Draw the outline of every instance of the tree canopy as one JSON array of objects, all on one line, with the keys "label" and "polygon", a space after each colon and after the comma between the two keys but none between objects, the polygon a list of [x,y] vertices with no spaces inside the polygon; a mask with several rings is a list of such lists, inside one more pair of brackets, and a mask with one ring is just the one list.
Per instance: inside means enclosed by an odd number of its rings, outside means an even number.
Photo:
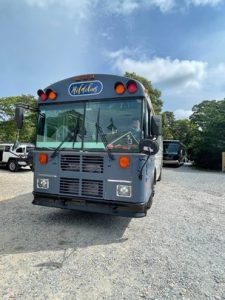
[{"label": "tree canopy", "polygon": [[225,130],[224,132],[225,124],[225,100],[215,101],[217,100],[206,100],[193,107],[193,113],[190,117],[191,122],[195,125],[198,129],[197,133],[193,136],[191,144],[193,149],[193,158],[198,166],[203,167],[214,169],[221,169],[221,160],[222,152],[225,152]]},{"label": "tree canopy", "polygon": [[[28,95],[21,95],[23,96],[4,97],[0,99],[0,142],[14,142],[16,139],[16,131],[15,114],[15,110],[16,104],[21,103],[34,107],[36,106],[36,101],[34,96]],[[35,133],[36,123],[36,114],[29,111],[26,111],[24,122],[24,125],[20,132],[20,142],[33,142]]]}]

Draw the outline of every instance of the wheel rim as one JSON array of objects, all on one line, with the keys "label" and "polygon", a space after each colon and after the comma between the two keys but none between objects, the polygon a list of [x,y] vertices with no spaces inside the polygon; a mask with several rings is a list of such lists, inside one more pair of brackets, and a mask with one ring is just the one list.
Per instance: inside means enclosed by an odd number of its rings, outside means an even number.
[{"label": "wheel rim", "polygon": [[11,163],[10,161],[9,168],[11,171],[15,171],[16,167],[15,161],[14,163],[13,160]]}]

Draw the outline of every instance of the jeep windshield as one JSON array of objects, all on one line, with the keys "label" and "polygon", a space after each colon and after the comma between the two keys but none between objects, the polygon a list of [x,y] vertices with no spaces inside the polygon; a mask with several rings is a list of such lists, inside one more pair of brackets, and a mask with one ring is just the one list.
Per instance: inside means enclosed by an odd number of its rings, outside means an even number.
[{"label": "jeep windshield", "polygon": [[36,147],[41,148],[55,149],[60,146],[61,149],[72,149],[90,151],[104,151],[108,149],[118,152],[138,152],[138,145],[142,136],[142,105],[143,101],[139,99],[127,100],[112,100],[93,102],[70,103],[66,104],[40,106]]}]

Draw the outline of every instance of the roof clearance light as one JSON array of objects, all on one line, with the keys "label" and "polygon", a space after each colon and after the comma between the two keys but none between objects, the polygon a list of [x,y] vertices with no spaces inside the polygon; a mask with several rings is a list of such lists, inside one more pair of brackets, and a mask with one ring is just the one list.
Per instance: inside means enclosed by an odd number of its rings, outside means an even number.
[{"label": "roof clearance light", "polygon": [[124,83],[118,82],[115,84],[115,90],[117,94],[122,95],[125,91],[125,86],[122,84]]},{"label": "roof clearance light", "polygon": [[55,92],[51,89],[47,89],[46,94],[48,99],[53,100],[55,100],[57,96]]},{"label": "roof clearance light", "polygon": [[129,157],[125,156],[120,156],[119,160],[119,164],[120,168],[125,169],[129,167],[130,165],[130,161]]},{"label": "roof clearance light", "polygon": [[127,84],[127,88],[128,92],[132,94],[137,92],[138,87],[137,86],[136,82],[134,81],[129,81]]},{"label": "roof clearance light", "polygon": [[44,101],[47,99],[47,96],[43,90],[39,89],[37,92],[38,95],[41,100]]}]

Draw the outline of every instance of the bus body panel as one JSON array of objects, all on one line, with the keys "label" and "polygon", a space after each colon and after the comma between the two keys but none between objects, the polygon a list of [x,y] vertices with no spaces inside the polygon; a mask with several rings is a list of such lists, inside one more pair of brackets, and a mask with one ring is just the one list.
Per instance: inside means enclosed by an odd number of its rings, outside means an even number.
[{"label": "bus body panel", "polygon": [[[121,154],[114,154],[114,160],[110,160],[107,153],[88,153],[62,151],[56,157],[51,158],[52,152],[47,152],[49,159],[47,165],[41,165],[38,160],[39,152],[35,150],[34,197],[34,204],[57,207],[89,211],[93,209],[93,204],[95,204],[94,211],[99,212],[104,212],[129,216],[145,216],[149,199],[153,193],[153,184],[155,164],[154,163],[154,158],[150,158],[148,162],[142,171],[142,178],[140,177],[140,170],[146,159],[146,155],[136,153],[127,155],[130,159],[130,166],[126,169],[120,169],[118,161]],[[131,186],[132,193],[132,197],[117,196],[117,185],[126,185]],[[48,188],[44,189],[38,187],[38,180],[48,179]],[[76,161],[73,171],[71,169],[71,161]],[[69,161],[65,162],[65,157],[69,157]],[[94,168],[90,161],[94,162]],[[122,212],[120,211],[122,206]]]},{"label": "bus body panel", "polygon": [[[52,100],[48,98],[42,99],[39,93],[38,106],[39,117],[36,149],[33,154],[34,166],[34,197],[33,204],[46,206],[112,214],[133,217],[143,217],[150,207],[154,191],[155,177],[157,172],[155,156],[149,156],[139,152],[139,141],[144,138],[151,138],[151,116],[155,113],[152,104],[143,86],[140,82],[121,76],[96,74],[68,78],[50,85],[41,92],[47,95],[49,90],[54,91],[56,98]],[[142,127],[138,138],[134,132],[129,131],[125,132],[127,125],[129,128],[133,117],[138,118]],[[129,168],[121,168],[118,161],[121,156],[129,157],[130,163]],[[66,140],[66,131],[72,122],[75,127],[67,132],[76,136],[73,142]],[[117,83],[122,83],[125,88],[124,93],[118,94],[115,89]],[[136,92],[128,92],[128,85],[131,81],[136,83],[137,87]],[[40,158],[43,153],[47,158],[47,162],[43,163]],[[107,150],[108,146],[113,147],[111,153]],[[113,106],[106,109],[106,103]],[[124,148],[124,140],[128,141]],[[113,132],[107,134],[108,129]],[[98,149],[97,145],[103,144]],[[112,117],[106,113],[112,113]],[[126,107],[127,103],[132,105]],[[108,123],[104,123],[106,118]],[[80,144],[78,145],[77,136]]]},{"label": "bus body panel", "polygon": [[163,143],[162,136],[159,136],[157,139],[157,140],[159,147],[159,151],[156,153],[155,158],[156,177],[156,180],[159,181],[161,179],[163,163]]},{"label": "bus body panel", "polygon": [[[138,87],[137,93],[133,95],[129,94],[127,90],[122,94],[118,95],[115,90],[115,83],[119,82],[123,83],[125,87],[129,79],[125,77],[119,76],[99,74],[96,74],[93,80],[89,80],[86,82],[93,82],[98,81],[102,83],[102,88],[101,92],[97,94],[83,95],[84,94],[72,96],[69,92],[69,89],[72,83],[81,83],[77,79],[77,77],[71,77],[58,82],[52,84],[48,86],[45,90],[52,89],[57,93],[57,102],[65,102],[84,101],[101,100],[105,100],[109,99],[116,98],[137,97],[146,97],[145,91],[141,83],[135,80],[131,81],[135,81]],[[45,104],[52,104],[52,100],[48,99],[44,101]],[[85,85],[86,81],[80,80]],[[112,80],[114,80],[114,84],[112,86]],[[39,98],[39,103],[44,103],[40,100]]]}]

